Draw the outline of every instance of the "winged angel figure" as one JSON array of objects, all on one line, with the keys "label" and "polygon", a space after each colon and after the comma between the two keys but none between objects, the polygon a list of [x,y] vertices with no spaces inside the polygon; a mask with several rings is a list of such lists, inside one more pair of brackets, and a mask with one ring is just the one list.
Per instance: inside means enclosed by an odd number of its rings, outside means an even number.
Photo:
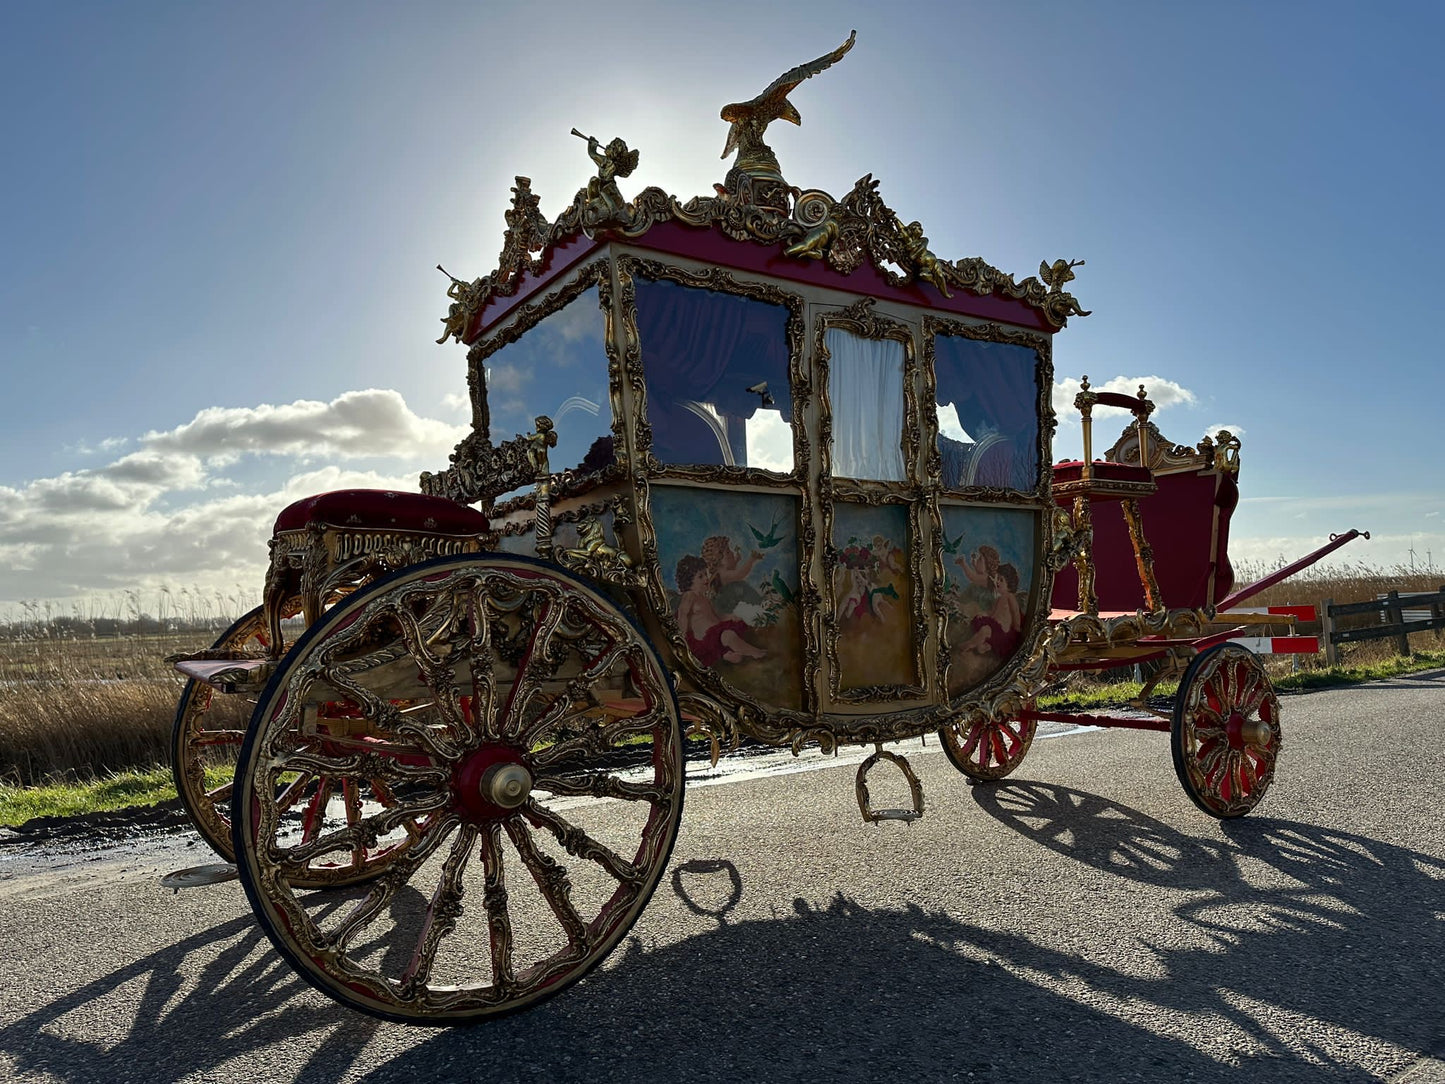
[{"label": "winged angel figure", "polygon": [[722,158],[736,149],[738,154],[732,168],[751,176],[782,181],[778,162],[774,153],[762,138],[766,129],[773,120],[782,119],[801,125],[801,116],[786,96],[799,84],[830,67],[852,48],[857,32],[853,31],[848,39],[837,49],[814,60],[795,67],[776,79],[759,95],[749,101],[726,105],[721,111],[721,118],[731,124]]}]

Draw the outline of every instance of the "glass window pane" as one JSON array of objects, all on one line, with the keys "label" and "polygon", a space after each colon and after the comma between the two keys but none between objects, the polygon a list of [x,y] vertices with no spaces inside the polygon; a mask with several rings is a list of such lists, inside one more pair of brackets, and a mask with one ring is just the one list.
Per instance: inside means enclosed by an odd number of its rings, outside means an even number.
[{"label": "glass window pane", "polygon": [[754,299],[662,281],[638,280],[635,304],[646,383],[648,419],[653,433],[652,453],[663,463],[689,465],[730,465],[791,473],[794,466],[786,307]]},{"label": "glass window pane", "polygon": [[828,328],[824,338],[828,353],[829,395],[832,417],[832,472],[836,477],[903,482],[907,476],[902,451],[902,436],[904,417],[904,346],[900,341],[866,339],[840,328]]},{"label": "glass window pane", "polygon": [[612,462],[612,434],[604,317],[599,307],[598,289],[594,286],[484,361],[492,440],[496,443],[533,430],[536,416],[548,415],[555,424],[559,444],[548,454],[551,472],[583,467],[588,473]]},{"label": "glass window pane", "polygon": [[982,486],[1032,491],[1038,479],[1037,354],[1031,347],[987,342],[956,336],[939,335],[935,341],[938,436],[943,486],[953,489]]}]

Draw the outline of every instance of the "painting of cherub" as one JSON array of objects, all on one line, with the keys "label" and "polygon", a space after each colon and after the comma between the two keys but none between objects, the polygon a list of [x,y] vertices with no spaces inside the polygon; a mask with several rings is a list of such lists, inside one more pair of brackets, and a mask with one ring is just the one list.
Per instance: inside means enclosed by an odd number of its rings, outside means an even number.
[{"label": "painting of cherub", "polygon": [[949,649],[948,691],[954,696],[990,676],[1015,655],[1022,643],[1027,620],[1034,549],[1035,514],[1029,511],[954,507],[943,509],[944,544],[946,576],[945,607],[948,615],[947,642]]},{"label": "painting of cherub", "polygon": [[721,615],[714,604],[717,576],[702,556],[686,555],[677,563],[676,582],[681,597],[676,617],[693,655],[705,666],[712,666],[720,660],[738,664],[748,658],[763,658],[767,652],[750,643],[745,637],[750,628],[747,623],[733,615]]},{"label": "painting of cherub", "polygon": [[671,574],[665,586],[678,635],[693,659],[735,687],[771,706],[800,707],[803,688],[797,533],[797,500],[793,496],[656,488],[651,495],[651,511],[658,542],[659,564]]},{"label": "painting of cherub", "polygon": [[838,502],[834,507],[834,536],[838,554],[833,573],[833,597],[837,626],[833,647],[838,669],[835,679],[837,689],[915,686],[920,681],[912,620],[913,590],[908,565],[909,528],[906,508],[895,504],[877,507]]}]

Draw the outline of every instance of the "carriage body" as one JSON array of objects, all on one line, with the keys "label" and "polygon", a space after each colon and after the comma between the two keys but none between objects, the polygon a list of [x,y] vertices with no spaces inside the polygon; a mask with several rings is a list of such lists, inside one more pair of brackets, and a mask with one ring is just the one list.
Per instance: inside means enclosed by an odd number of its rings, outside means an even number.
[{"label": "carriage body", "polygon": [[[679,692],[697,716],[777,744],[871,742],[924,733],[951,716],[1028,695],[1027,667],[1046,631],[1051,587],[1051,339],[1062,320],[1034,294],[979,293],[897,276],[865,259],[846,273],[824,260],[787,254],[789,235],[730,237],[717,221],[694,226],[668,218],[641,231],[555,238],[511,276],[512,294],[488,298],[458,337],[468,344],[474,432],[458,447],[448,472],[423,477],[423,489],[476,501],[490,513],[502,552],[545,554],[619,587],[681,681]],[[549,538],[538,539],[533,487],[493,494],[485,468],[496,448],[539,416],[554,424],[557,443],[549,452]],[[585,559],[600,537],[630,564]],[[996,602],[1003,582],[1014,604]],[[989,631],[965,652],[979,627]]]}]

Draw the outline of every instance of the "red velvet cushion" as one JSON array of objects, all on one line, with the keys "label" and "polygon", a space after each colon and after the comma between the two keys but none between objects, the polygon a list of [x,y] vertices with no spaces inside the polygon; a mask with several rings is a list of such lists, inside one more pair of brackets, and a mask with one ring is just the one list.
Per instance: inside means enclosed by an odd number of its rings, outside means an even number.
[{"label": "red velvet cushion", "polygon": [[476,510],[445,498],[413,493],[360,489],[328,492],[295,502],[283,510],[275,521],[274,532],[300,529],[314,523],[369,528],[396,528],[458,534],[480,533],[488,529],[489,522],[486,516]]},{"label": "red velvet cushion", "polygon": [[[1141,466],[1096,460],[1093,465],[1093,477],[1101,481],[1146,482],[1152,481],[1152,474],[1148,469]],[[1083,465],[1082,461],[1064,461],[1053,465],[1053,480],[1055,484],[1079,481],[1082,477]]]}]

